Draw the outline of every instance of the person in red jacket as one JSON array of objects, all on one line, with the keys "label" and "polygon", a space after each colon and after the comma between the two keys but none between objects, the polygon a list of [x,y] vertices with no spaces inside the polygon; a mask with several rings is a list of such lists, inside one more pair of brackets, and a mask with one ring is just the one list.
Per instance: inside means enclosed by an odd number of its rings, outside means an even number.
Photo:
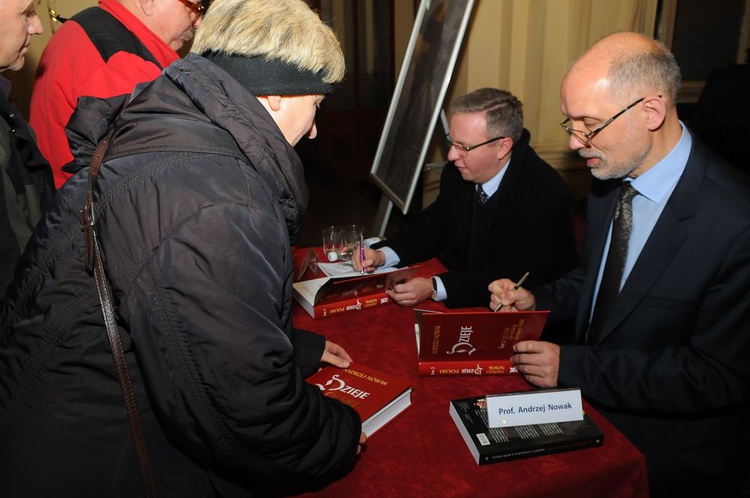
[{"label": "person in red jacket", "polygon": [[105,98],[130,93],[137,84],[155,79],[163,69],[179,57],[176,51],[192,39],[194,29],[200,25],[205,6],[191,0],[101,0],[98,6],[86,9],[65,22],[50,40],[43,53],[37,70],[30,107],[30,123],[36,132],[40,149],[52,166],[57,189],[72,175],[62,168],[73,159],[65,132],[65,127],[74,111],[79,97],[88,96]]}]

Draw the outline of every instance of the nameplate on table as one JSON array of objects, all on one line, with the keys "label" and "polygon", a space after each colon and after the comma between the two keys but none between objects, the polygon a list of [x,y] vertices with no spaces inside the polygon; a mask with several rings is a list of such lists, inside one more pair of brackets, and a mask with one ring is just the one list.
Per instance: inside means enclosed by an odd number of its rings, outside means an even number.
[{"label": "nameplate on table", "polygon": [[554,389],[529,392],[511,393],[486,396],[488,423],[489,427],[509,427],[526,425],[576,421],[584,419],[580,389],[571,388],[569,389]]}]

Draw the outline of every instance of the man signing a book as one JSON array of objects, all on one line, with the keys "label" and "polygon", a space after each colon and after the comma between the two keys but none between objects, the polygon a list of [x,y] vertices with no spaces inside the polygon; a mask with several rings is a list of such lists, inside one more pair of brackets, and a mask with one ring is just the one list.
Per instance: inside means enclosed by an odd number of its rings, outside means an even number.
[{"label": "man signing a book", "polygon": [[457,99],[450,104],[448,161],[441,172],[440,192],[436,200],[420,214],[412,225],[366,250],[363,264],[355,257],[352,264],[358,270],[364,265],[368,272],[378,267],[404,266],[438,257],[448,271],[430,278],[416,278],[396,285],[387,293],[394,301],[405,306],[413,306],[429,298],[444,302],[449,307],[485,306],[488,296],[487,285],[500,274],[518,277],[529,271],[529,283],[542,284],[572,269],[578,260],[570,216],[573,197],[568,186],[556,170],[539,157],[530,145],[530,134],[523,126],[522,103],[508,91],[491,88],[482,88]]},{"label": "man signing a book", "polygon": [[531,292],[505,279],[491,283],[491,305],[505,310],[550,309],[550,320],[576,317],[574,345],[563,346],[537,341],[518,342],[512,361],[527,381],[538,387],[580,387],[582,395],[646,455],[652,496],[736,496],[750,470],[750,436],[750,280],[750,181],[704,146],[679,119],[676,106],[681,73],[673,55],[662,43],[635,33],[616,33],[597,42],[569,68],[561,87],[562,128],[570,135],[569,146],[584,158],[594,177],[588,203],[586,249],[582,266],[563,277]]}]

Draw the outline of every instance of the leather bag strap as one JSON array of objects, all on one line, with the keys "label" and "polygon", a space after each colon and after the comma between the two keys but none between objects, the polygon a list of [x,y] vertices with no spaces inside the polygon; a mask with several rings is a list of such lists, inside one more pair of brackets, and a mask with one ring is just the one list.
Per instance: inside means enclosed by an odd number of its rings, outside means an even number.
[{"label": "leather bag strap", "polygon": [[89,181],[85,206],[80,212],[80,219],[86,242],[86,249],[85,260],[87,271],[93,272],[109,340],[122,392],[131,433],[134,441],[142,478],[144,482],[145,494],[148,498],[156,498],[155,485],[150,467],[146,445],[138,412],[135,393],[132,385],[113,306],[111,289],[104,270],[100,244],[97,236],[96,227],[95,208],[93,198],[93,187],[97,178],[103,157],[109,144],[111,133],[99,142],[92,158],[89,170]]}]

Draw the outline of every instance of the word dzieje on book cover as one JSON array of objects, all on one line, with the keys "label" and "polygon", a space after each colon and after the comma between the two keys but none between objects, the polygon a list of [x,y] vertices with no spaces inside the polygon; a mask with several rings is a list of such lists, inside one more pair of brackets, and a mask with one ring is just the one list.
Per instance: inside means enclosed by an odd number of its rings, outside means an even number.
[{"label": "word dzieje on book cover", "polygon": [[352,364],[349,368],[343,369],[331,366],[325,367],[306,379],[308,383],[318,386],[325,396],[334,398],[354,408],[360,415],[362,422],[362,430],[369,437],[404,410],[411,404],[410,395],[412,390],[409,380],[380,372],[360,364]]},{"label": "word dzieje on book cover", "polygon": [[426,376],[453,375],[501,375],[516,373],[510,361],[515,343],[525,340],[538,340],[550,311],[500,312],[426,312],[420,310],[415,310],[416,316],[415,330],[417,341],[419,374]]}]

